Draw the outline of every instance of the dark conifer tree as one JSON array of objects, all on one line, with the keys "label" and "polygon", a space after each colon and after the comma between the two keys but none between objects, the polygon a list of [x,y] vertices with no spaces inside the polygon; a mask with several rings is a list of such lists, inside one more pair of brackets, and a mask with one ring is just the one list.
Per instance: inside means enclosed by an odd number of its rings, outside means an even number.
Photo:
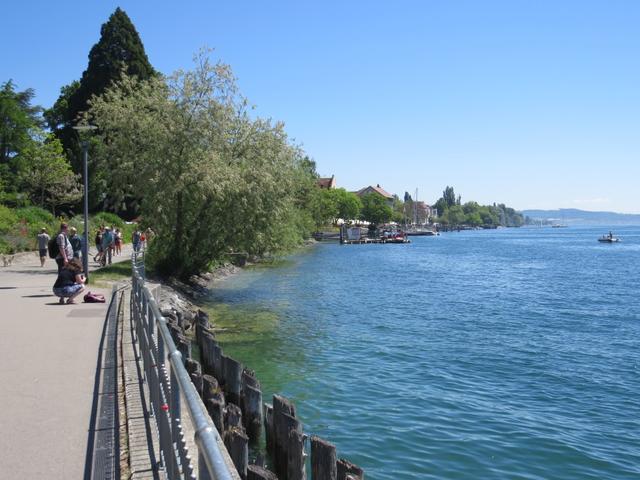
[{"label": "dark conifer tree", "polygon": [[74,169],[78,172],[77,138],[72,129],[81,113],[87,110],[90,97],[101,95],[112,82],[118,79],[122,71],[145,80],[156,74],[147,57],[140,37],[128,15],[118,7],[102,27],[100,40],[92,48],[89,54],[89,63],[80,80],[62,88],[60,97],[54,106],[45,113],[49,126],[60,139],[69,155]]},{"label": "dark conifer tree", "polygon": [[[44,116],[50,128],[60,140],[75,172],[81,173],[81,150],[76,132],[72,128],[77,122],[81,113],[87,110],[91,97],[101,95],[111,84],[119,78],[122,71],[145,80],[157,74],[149,62],[139,35],[129,17],[119,6],[102,26],[100,40],[90,49],[88,65],[81,78],[62,88],[60,96],[52,108],[45,111]],[[107,208],[119,211],[122,207],[110,205],[99,180],[100,172],[90,166],[89,170],[90,194],[89,202],[91,210]],[[126,210],[131,208],[127,203]]]},{"label": "dark conifer tree", "polygon": [[69,99],[69,106],[72,122],[77,114],[87,109],[87,103],[92,96],[102,94],[112,81],[118,78],[123,69],[130,75],[145,79],[155,75],[155,71],[149,62],[139,35],[127,14],[118,7],[105,24],[101,28],[101,37],[98,43],[93,46],[89,54],[89,63],[81,78],[79,87]]}]

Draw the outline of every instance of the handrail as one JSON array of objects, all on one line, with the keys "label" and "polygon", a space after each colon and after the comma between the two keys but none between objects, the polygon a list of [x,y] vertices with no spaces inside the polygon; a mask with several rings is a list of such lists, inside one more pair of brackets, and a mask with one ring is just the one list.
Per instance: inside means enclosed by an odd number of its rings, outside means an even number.
[{"label": "handrail", "polygon": [[[145,372],[149,384],[152,412],[156,417],[160,439],[163,463],[170,479],[186,477],[191,478],[194,470],[184,443],[181,422],[181,397],[183,398],[195,433],[194,439],[198,452],[198,478],[209,480],[232,480],[236,478],[232,473],[219,446],[222,442],[183,363],[182,355],[177,348],[167,325],[167,321],[162,314],[153,295],[145,284],[144,258],[142,253],[134,252],[132,256],[132,310],[136,324]],[[170,380],[166,370],[167,359],[170,367]]]}]

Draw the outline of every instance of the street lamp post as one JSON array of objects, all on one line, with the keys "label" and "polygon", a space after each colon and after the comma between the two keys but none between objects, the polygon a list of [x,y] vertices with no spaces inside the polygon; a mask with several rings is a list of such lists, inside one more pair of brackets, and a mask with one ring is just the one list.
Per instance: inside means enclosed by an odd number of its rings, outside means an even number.
[{"label": "street lamp post", "polygon": [[[87,139],[82,141],[83,155],[83,193],[84,215],[84,236],[82,248],[83,269],[87,283],[89,282],[88,266],[88,247],[89,243],[88,230],[88,153],[89,143]],[[97,127],[90,125],[73,126],[73,128],[78,132],[95,130]]]}]

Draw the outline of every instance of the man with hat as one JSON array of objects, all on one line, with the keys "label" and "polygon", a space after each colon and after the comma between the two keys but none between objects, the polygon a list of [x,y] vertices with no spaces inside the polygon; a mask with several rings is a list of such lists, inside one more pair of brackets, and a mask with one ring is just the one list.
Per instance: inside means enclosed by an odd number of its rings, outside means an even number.
[{"label": "man with hat", "polygon": [[46,227],[42,227],[40,232],[37,236],[37,244],[39,252],[41,267],[45,267],[44,266],[46,260],[48,247],[48,243],[50,239],[49,234],[48,236]]}]

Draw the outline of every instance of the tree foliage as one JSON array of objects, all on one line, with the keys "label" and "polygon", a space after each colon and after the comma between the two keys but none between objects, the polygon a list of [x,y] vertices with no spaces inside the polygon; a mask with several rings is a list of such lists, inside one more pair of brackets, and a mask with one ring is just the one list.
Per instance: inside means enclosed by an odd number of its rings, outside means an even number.
[{"label": "tree foliage", "polygon": [[100,96],[112,82],[118,79],[123,72],[130,76],[146,79],[156,74],[148,59],[139,35],[127,14],[118,7],[101,28],[101,35],[99,41],[90,49],[88,67],[83,73],[77,89],[73,89],[72,93],[69,98],[69,109],[70,117],[72,121],[79,112],[83,112],[87,109],[89,100],[94,96]]},{"label": "tree foliage", "polygon": [[370,193],[361,197],[363,208],[362,206],[361,216],[364,220],[369,222],[374,225],[376,225],[390,221],[393,217],[393,210],[387,203],[386,199],[376,193]]},{"label": "tree foliage", "polygon": [[362,208],[362,203],[359,197],[353,192],[349,192],[342,188],[332,189],[320,189],[316,187],[315,191],[311,197],[307,206],[317,229],[330,223],[336,223],[339,218],[346,222],[352,221],[357,219]]},{"label": "tree foliage", "polygon": [[35,94],[34,90],[30,88],[23,91],[17,91],[14,83],[10,80],[0,86],[0,164],[7,165],[11,168],[10,162],[21,150],[31,143],[34,131],[41,127],[40,106],[32,106],[31,102]]},{"label": "tree foliage", "polygon": [[456,197],[452,187],[447,186],[443,193],[443,196],[437,201],[435,205],[438,211],[438,222],[444,225],[458,226],[465,225],[476,227],[482,226],[489,228],[500,226],[513,227],[518,227],[524,224],[524,220],[523,216],[512,208],[507,207],[503,204],[484,206],[472,201],[461,204],[461,196]]},{"label": "tree foliage", "polygon": [[158,234],[152,245],[152,256],[160,271],[185,276],[203,270],[210,261],[219,259],[230,252],[261,254],[285,249],[300,241],[310,221],[307,213],[300,208],[301,200],[295,195],[303,195],[313,178],[309,162],[300,149],[290,143],[282,124],[249,117],[248,102],[239,95],[231,69],[225,64],[211,62],[206,51],[195,57],[196,67],[190,71],[179,71],[165,80],[157,77],[145,80],[125,74],[101,96],[91,101],[90,117],[99,128],[99,135],[104,147],[100,153],[101,168],[108,173],[108,191],[118,202],[135,192],[141,199],[141,211],[145,222],[151,225]]},{"label": "tree foliage", "polygon": [[38,142],[33,142],[20,153],[20,161],[21,171],[19,177],[20,182],[24,189],[29,195],[32,202],[42,208],[49,207],[54,215],[58,207],[75,203],[83,196],[79,184],[79,179],[74,175],[68,162],[63,153],[61,143],[52,135],[48,135]]}]

